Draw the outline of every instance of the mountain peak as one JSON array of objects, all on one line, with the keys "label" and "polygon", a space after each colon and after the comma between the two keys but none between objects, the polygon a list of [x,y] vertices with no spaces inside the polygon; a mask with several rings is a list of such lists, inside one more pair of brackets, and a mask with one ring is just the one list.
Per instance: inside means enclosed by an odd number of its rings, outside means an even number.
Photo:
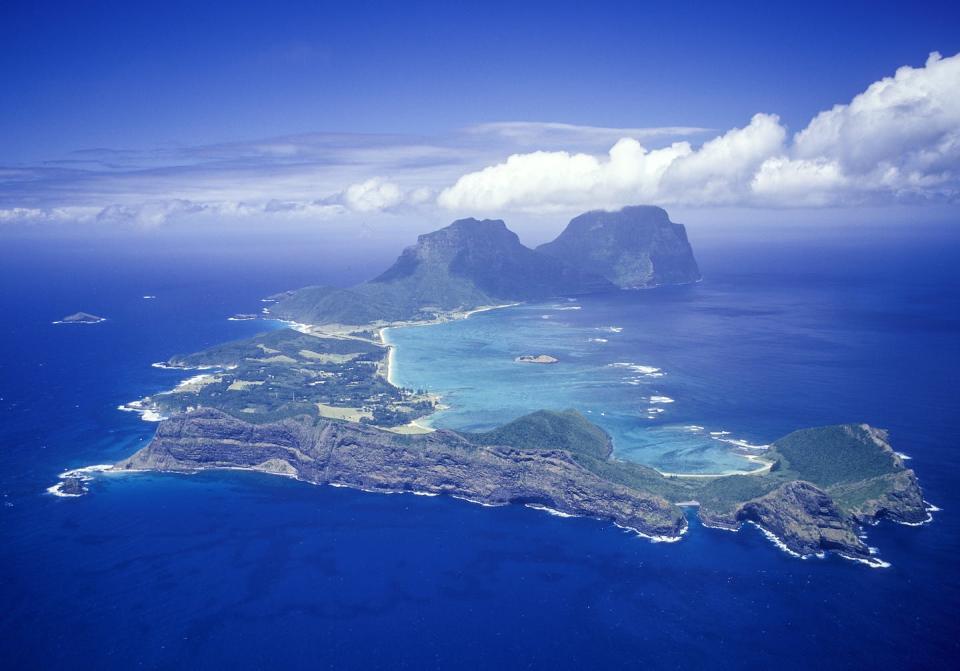
[{"label": "mountain peak", "polygon": [[476,240],[499,239],[506,242],[519,240],[515,233],[509,230],[504,221],[497,219],[487,219],[464,218],[455,221],[443,228],[418,236],[418,244],[433,240],[444,239],[466,244]]},{"label": "mountain peak", "polygon": [[700,275],[683,225],[671,222],[666,211],[658,206],[627,206],[617,211],[595,210],[573,218],[558,238],[537,248],[539,252],[552,256],[584,270],[601,276],[622,288],[641,288],[667,284],[689,283],[699,279]]},{"label": "mountain peak", "polygon": [[683,226],[671,222],[662,208],[638,206],[614,212],[593,211],[575,218],[555,241],[535,250],[525,247],[501,219],[463,218],[441,229],[418,236],[417,243],[405,249],[390,268],[368,282],[345,289],[310,287],[289,295],[271,307],[271,314],[305,323],[358,325],[435,318],[436,314],[504,302],[535,300],[614,290],[617,285],[628,288],[695,281],[699,276]]}]

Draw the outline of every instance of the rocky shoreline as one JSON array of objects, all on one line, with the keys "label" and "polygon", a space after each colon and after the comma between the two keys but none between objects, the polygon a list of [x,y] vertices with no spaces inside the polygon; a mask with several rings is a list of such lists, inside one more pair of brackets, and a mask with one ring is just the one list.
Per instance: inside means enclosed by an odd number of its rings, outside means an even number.
[{"label": "rocky shoreline", "polygon": [[205,469],[241,468],[296,477],[310,483],[346,486],[371,491],[445,494],[489,505],[517,503],[539,505],[567,514],[604,519],[651,537],[678,537],[686,529],[686,520],[677,508],[660,496],[638,491],[602,479],[577,464],[568,452],[557,450],[535,452],[504,446],[476,446],[453,431],[441,430],[428,434],[399,437],[386,431],[354,424],[320,421],[313,425],[293,420],[264,425],[248,424],[215,410],[206,409],[162,421],[151,444],[115,466],[116,470],[146,470],[192,472]]},{"label": "rocky shoreline", "polygon": [[[586,427],[601,431],[574,413],[534,413],[557,419],[552,434],[528,416],[506,426],[521,425],[516,437],[533,428],[541,432],[536,448],[522,440],[480,441],[479,436],[441,429],[428,434],[402,435],[355,423],[297,418],[262,425],[246,422],[209,407],[161,421],[152,443],[113,467],[113,471],[194,472],[213,469],[243,469],[287,476],[315,484],[349,487],[372,492],[442,494],[485,505],[523,504],[567,515],[601,519],[657,540],[678,540],[688,528],[681,506],[695,504],[704,526],[736,530],[746,523],[754,524],[784,550],[797,557],[820,556],[830,552],[877,567],[886,566],[863,540],[862,526],[886,519],[914,525],[930,520],[914,472],[904,468],[889,446],[873,444],[874,456],[893,456],[889,473],[860,481],[848,480],[834,487],[822,487],[785,473],[782,455],[772,474],[718,478],[710,481],[669,478],[642,466],[611,460],[608,445],[590,457],[565,437]],[[745,486],[752,494],[712,500],[718,487]],[[869,487],[876,494],[851,505],[849,496],[859,488]],[[844,436],[852,427],[830,427],[808,431],[842,430]]]}]

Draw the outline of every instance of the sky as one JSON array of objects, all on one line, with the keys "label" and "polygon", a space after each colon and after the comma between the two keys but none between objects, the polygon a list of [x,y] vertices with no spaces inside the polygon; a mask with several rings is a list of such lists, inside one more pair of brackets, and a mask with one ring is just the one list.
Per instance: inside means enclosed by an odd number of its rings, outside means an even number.
[{"label": "sky", "polygon": [[5,1],[0,10],[0,235],[19,230],[135,232],[160,229],[281,230],[307,228],[341,232],[428,229],[462,216],[498,217],[530,226],[566,219],[583,210],[651,202],[693,220],[797,221],[890,215],[906,221],[955,219],[960,183],[960,8],[957,3],[683,3],[642,2],[248,3],[54,3]]}]

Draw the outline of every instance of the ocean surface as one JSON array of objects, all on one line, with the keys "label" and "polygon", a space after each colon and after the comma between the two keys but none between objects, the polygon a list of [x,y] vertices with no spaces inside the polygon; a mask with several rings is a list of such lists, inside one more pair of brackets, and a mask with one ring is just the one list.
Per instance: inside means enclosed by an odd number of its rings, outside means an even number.
[{"label": "ocean surface", "polygon": [[[440,393],[448,408],[430,419],[434,425],[482,429],[541,407],[577,407],[613,434],[618,454],[669,471],[713,472],[751,468],[719,438],[763,445],[796,428],[839,422],[867,422],[889,429],[894,448],[911,456],[927,499],[941,508],[933,523],[917,528],[884,523],[868,532],[891,569],[872,569],[836,558],[797,560],[781,552],[752,527],[734,534],[692,525],[681,543],[652,543],[595,520],[558,518],[523,507],[486,508],[447,498],[373,494],[311,485],[259,474],[228,472],[188,476],[137,474],[98,476],[85,497],[61,500],[44,492],[65,469],[116,461],[145,444],[156,427],[116,406],[174,385],[184,373],[153,368],[150,363],[271,327],[267,322],[227,322],[230,313],[255,310],[268,293],[312,283],[356,281],[378,270],[368,262],[324,258],[323,250],[285,254],[253,249],[210,255],[118,246],[0,240],[0,667],[5,669],[356,668],[528,669],[661,668],[956,668],[960,653],[960,246],[955,235],[874,235],[802,245],[752,241],[701,246],[691,231],[705,280],[695,286],[558,301],[478,314],[463,322],[391,331],[398,382]],[[55,325],[51,322],[80,309],[110,318],[100,325]],[[552,365],[517,364],[515,356],[543,353],[560,359]]]}]

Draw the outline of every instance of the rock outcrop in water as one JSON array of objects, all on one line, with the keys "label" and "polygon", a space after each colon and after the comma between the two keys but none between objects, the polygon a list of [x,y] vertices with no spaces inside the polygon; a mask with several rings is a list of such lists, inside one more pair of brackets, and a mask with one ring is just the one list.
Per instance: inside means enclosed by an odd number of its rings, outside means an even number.
[{"label": "rock outcrop in water", "polygon": [[547,364],[553,364],[558,363],[558,359],[550,355],[542,354],[537,355],[522,355],[515,358],[515,362],[522,363]]},{"label": "rock outcrop in water", "polygon": [[659,207],[647,206],[632,206],[616,211],[593,211],[575,217],[555,240],[537,247],[537,251],[557,258],[588,273],[601,276],[621,288],[628,289],[644,288],[661,285],[690,283],[700,279],[700,274],[683,225],[671,222],[666,211]]},{"label": "rock outcrop in water", "polygon": [[107,320],[106,318],[83,312],[78,312],[64,317],[60,320],[53,322],[56,324],[96,324]]}]

